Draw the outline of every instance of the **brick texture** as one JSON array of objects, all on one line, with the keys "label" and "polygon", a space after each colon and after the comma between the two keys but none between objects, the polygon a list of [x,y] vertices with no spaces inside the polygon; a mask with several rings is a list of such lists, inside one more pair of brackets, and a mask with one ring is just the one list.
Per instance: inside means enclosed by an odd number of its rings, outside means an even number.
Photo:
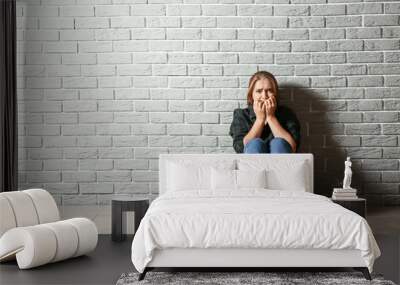
[{"label": "brick texture", "polygon": [[29,187],[45,187],[62,204],[108,204],[112,194],[155,198],[158,193],[158,154],[163,153],[234,153],[228,132],[234,108],[246,106],[246,89],[250,75],[259,70],[268,70],[276,75],[281,88],[281,103],[293,107],[301,122],[302,143],[299,151],[315,154],[315,193],[329,195],[333,187],[339,186],[343,178],[344,159],[349,155],[353,158],[353,184],[368,200],[368,204],[398,205],[400,201],[400,64],[399,4],[380,1],[339,0],[219,1],[137,1],[93,0],[31,1],[18,0],[18,20],[19,183],[21,189]]}]

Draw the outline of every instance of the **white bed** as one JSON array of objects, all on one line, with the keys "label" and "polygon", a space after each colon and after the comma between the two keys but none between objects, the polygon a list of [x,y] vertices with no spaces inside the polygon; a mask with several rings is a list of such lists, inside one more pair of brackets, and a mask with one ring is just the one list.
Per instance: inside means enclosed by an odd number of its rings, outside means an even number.
[{"label": "white bed", "polygon": [[[381,254],[366,220],[322,196],[313,194],[313,158],[311,154],[256,154],[162,154],[159,160],[159,183],[160,195],[151,205],[137,230],[132,245],[132,262],[143,278],[147,270],[156,267],[348,267],[361,268],[366,278],[370,278],[369,274],[372,270],[374,261]],[[224,182],[230,179],[217,176],[225,173],[236,175],[234,188]],[[191,177],[189,169],[199,167],[200,171]],[[267,184],[262,188],[257,183],[262,180],[264,173]],[[256,172],[250,179],[246,180],[245,174],[249,171]],[[207,170],[210,166],[215,167],[211,176]],[[267,172],[257,172],[265,168]],[[236,173],[233,169],[240,169]]]}]

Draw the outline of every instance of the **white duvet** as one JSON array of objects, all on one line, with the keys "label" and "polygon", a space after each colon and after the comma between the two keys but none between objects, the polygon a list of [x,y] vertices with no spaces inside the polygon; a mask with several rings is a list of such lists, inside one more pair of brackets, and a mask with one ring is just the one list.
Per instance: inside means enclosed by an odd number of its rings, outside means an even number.
[{"label": "white duvet", "polygon": [[305,192],[269,190],[263,189],[249,189],[239,191],[220,193],[218,197],[194,191],[190,191],[166,193],[154,200],[142,221],[133,240],[132,247],[132,261],[136,269],[141,273],[152,259],[154,250],[168,248],[263,248],[342,249],[359,249],[366,265],[371,273],[375,258],[380,257],[380,252],[369,226],[365,219],[354,213],[334,203],[326,197]]}]

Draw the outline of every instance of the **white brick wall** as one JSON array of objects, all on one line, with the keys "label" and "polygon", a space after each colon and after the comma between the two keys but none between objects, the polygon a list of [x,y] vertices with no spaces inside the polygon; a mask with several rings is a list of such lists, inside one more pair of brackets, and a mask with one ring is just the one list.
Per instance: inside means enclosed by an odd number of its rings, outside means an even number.
[{"label": "white brick wall", "polygon": [[259,70],[268,70],[276,75],[281,87],[281,103],[293,107],[301,121],[302,132],[301,152],[312,152],[315,158],[315,189],[317,193],[327,194],[343,179],[343,160],[351,154],[354,164],[354,185],[362,190],[372,204],[400,204],[400,64],[400,29],[399,24],[400,4],[396,2],[345,0],[279,0],[244,0],[224,1],[187,0],[151,1],[110,0],[18,0],[18,69],[20,188],[35,186],[46,187],[62,204],[109,204],[111,195],[134,195],[156,197],[158,189],[158,154],[163,153],[185,153],[234,152],[228,132],[233,110],[246,105],[246,88],[250,75]]}]

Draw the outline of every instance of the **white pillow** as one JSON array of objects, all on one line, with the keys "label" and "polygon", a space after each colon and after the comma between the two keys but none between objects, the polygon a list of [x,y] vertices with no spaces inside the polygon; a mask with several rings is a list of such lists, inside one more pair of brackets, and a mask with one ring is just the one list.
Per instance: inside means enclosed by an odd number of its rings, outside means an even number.
[{"label": "white pillow", "polygon": [[278,190],[282,190],[301,191],[306,192],[308,187],[308,174],[305,162],[303,161],[298,163],[293,164],[290,169],[269,169],[267,174],[268,188]]},{"label": "white pillow", "polygon": [[267,171],[264,169],[260,170],[255,170],[257,171],[248,170],[236,170],[237,182],[237,188],[266,188],[267,186]]},{"label": "white pillow", "polygon": [[310,188],[309,174],[308,165],[306,161],[283,160],[269,160],[265,158],[261,159],[238,159],[238,168],[241,170],[255,170],[265,168],[267,171],[267,186],[266,188],[274,190],[304,191]]},{"label": "white pillow", "polygon": [[227,189],[231,190],[236,189],[236,170],[224,169],[217,169],[213,167],[212,169],[211,167],[211,188],[212,190],[223,189]]},{"label": "white pillow", "polygon": [[266,188],[267,184],[266,170],[236,170],[219,169],[211,168],[211,190],[238,190],[242,188]]},{"label": "white pillow", "polygon": [[168,190],[173,191],[182,191],[196,189],[205,189],[209,188],[207,176],[209,176],[210,167],[192,166],[189,167],[181,164],[171,163],[169,164],[168,173],[169,173],[168,180],[169,181]]},{"label": "white pillow", "polygon": [[228,170],[235,168],[236,160],[219,160],[214,162],[206,161],[201,161],[175,160],[173,161],[168,161],[166,165],[167,180],[166,191],[181,191],[197,189],[202,189],[211,190],[211,168],[224,169]]}]

